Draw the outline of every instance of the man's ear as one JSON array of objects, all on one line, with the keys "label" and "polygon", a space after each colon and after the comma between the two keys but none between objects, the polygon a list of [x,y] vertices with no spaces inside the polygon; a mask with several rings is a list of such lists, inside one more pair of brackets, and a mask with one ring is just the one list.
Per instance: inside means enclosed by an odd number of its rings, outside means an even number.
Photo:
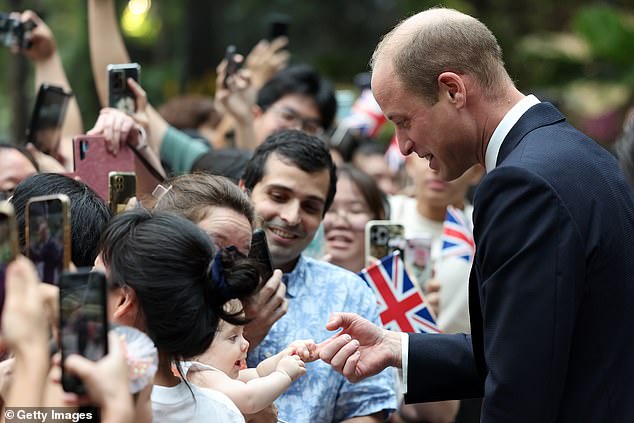
[{"label": "man's ear", "polygon": [[466,87],[461,76],[453,72],[443,72],[438,77],[438,84],[439,100],[443,97],[458,108],[463,108],[466,104]]},{"label": "man's ear", "polygon": [[240,179],[238,182],[238,187],[244,192],[248,194],[248,191],[246,187],[243,179]]}]

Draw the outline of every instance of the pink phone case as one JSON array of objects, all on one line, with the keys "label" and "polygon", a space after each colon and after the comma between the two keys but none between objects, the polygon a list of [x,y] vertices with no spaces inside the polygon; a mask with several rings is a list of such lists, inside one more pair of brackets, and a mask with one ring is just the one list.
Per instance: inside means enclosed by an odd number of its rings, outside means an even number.
[{"label": "pink phone case", "polygon": [[110,172],[135,172],[135,156],[131,148],[126,145],[122,145],[116,157],[106,150],[105,141],[104,137],[99,135],[79,135],[73,138],[73,148],[75,175],[79,176],[80,180],[92,188],[104,201],[108,201],[108,176]]}]

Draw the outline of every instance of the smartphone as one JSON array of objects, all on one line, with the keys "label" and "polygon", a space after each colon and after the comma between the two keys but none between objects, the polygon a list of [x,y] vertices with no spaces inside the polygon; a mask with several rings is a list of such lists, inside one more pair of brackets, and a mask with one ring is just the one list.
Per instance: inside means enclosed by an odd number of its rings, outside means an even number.
[{"label": "smartphone", "polygon": [[269,280],[273,273],[272,261],[268,247],[265,233],[263,229],[258,228],[253,232],[251,246],[248,257],[257,261],[259,265],[259,270],[264,283]]},{"label": "smartphone", "polygon": [[27,132],[27,141],[31,143],[39,150],[47,154],[57,151],[61,136],[61,132],[65,117],[67,108],[69,101],[73,94],[66,91],[61,87],[44,83],[40,85],[32,113],[30,122]]},{"label": "smartphone", "polygon": [[242,61],[237,61],[236,58],[237,53],[235,45],[230,45],[226,47],[225,58],[227,63],[225,70],[225,74],[223,82],[223,85],[226,89],[227,87],[228,78],[236,73],[242,66]]},{"label": "smartphone", "polygon": [[431,235],[422,233],[411,237],[407,237],[405,243],[405,262],[409,271],[411,276],[414,276],[420,287],[424,290],[426,282],[432,277],[432,262],[431,257],[432,239]]},{"label": "smartphone", "polygon": [[13,206],[9,202],[3,201],[0,204],[0,317],[3,308],[5,293],[6,269],[8,265],[18,254],[19,249],[18,244],[17,228]]},{"label": "smartphone", "polygon": [[140,81],[140,72],[141,68],[138,63],[129,63],[125,64],[110,64],[107,66],[108,84],[108,92],[109,106],[123,111],[130,114],[136,111],[135,95],[128,86],[127,79],[131,78],[138,82]]},{"label": "smartphone", "polygon": [[35,265],[41,281],[43,282],[57,285],[63,271],[68,270],[71,254],[70,201],[65,194],[52,195],[29,198],[26,206],[25,221],[25,246],[27,255]]},{"label": "smartphone", "polygon": [[[60,335],[62,358],[62,363],[71,354],[78,354],[96,362],[108,353],[107,333],[108,329],[106,285],[106,278],[104,274],[87,268],[83,268],[75,272],[64,272],[61,276],[59,282]],[[85,394],[85,388],[79,379],[67,373],[62,365],[62,384],[64,391]]]},{"label": "smartphone", "polygon": [[268,40],[272,41],[277,38],[283,36],[288,37],[289,33],[289,24],[290,18],[286,15],[279,14],[270,17],[268,23]]},{"label": "smartphone", "polygon": [[136,174],[133,172],[110,172],[108,178],[108,204],[113,213],[116,214],[123,212],[130,198],[136,196]]},{"label": "smartphone", "polygon": [[12,17],[11,15],[4,13],[0,13],[0,43],[6,47],[11,48],[18,48],[22,50],[29,48],[31,45],[31,38],[30,34],[32,30],[36,26],[35,22],[31,21],[22,22],[19,17]]},{"label": "smartphone", "polygon": [[109,176],[110,172],[135,172],[136,166],[136,161],[134,151],[126,144],[122,144],[120,149],[116,157],[107,151],[105,138],[100,135],[79,135],[73,138],[73,147],[74,175],[79,177],[81,181],[85,183],[93,189],[104,201],[108,201],[109,197]]},{"label": "smartphone", "polygon": [[398,250],[404,259],[405,245],[404,226],[387,220],[370,220],[365,227],[365,241],[366,265],[371,264],[371,259],[381,259]]}]

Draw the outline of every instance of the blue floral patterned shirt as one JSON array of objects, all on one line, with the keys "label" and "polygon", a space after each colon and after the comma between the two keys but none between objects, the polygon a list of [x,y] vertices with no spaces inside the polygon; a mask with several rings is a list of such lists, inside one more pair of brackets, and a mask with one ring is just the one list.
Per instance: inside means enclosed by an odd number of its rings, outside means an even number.
[{"label": "blue floral patterned shirt", "polygon": [[[312,339],[319,343],[333,335],[325,326],[332,312],[341,311],[357,313],[375,323],[379,323],[378,307],[373,293],[363,280],[353,273],[325,262],[301,256],[294,270],[284,276],[287,287],[286,297],[289,301],[289,311],[274,324],[264,340],[248,354],[248,367],[255,367],[259,362],[283,349],[295,340]],[[330,423],[381,412],[388,413],[396,409],[397,403],[395,391],[395,371],[391,368],[353,385],[322,360],[306,364],[307,372],[293,383],[287,391],[276,400],[279,419],[291,423]]]}]

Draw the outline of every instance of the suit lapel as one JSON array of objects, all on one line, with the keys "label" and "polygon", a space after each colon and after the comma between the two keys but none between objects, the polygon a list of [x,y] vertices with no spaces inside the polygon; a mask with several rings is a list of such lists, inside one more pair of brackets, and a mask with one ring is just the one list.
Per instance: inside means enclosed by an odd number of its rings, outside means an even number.
[{"label": "suit lapel", "polygon": [[[501,164],[519,144],[526,134],[537,128],[553,124],[565,120],[565,117],[550,103],[543,102],[535,105],[528,110],[517,122],[505,138],[500,148],[496,164],[497,165]],[[478,373],[483,383],[484,383],[488,371],[484,353],[484,344],[483,321],[479,291],[479,288],[482,283],[478,269],[477,260],[474,260],[470,276],[469,287],[469,305],[473,353]],[[478,250],[476,239],[476,255]]]},{"label": "suit lapel", "polygon": [[565,118],[551,103],[543,102],[535,105],[528,110],[517,122],[505,138],[500,148],[496,164],[499,165],[517,146],[527,133],[537,128],[553,124],[565,120]]}]

